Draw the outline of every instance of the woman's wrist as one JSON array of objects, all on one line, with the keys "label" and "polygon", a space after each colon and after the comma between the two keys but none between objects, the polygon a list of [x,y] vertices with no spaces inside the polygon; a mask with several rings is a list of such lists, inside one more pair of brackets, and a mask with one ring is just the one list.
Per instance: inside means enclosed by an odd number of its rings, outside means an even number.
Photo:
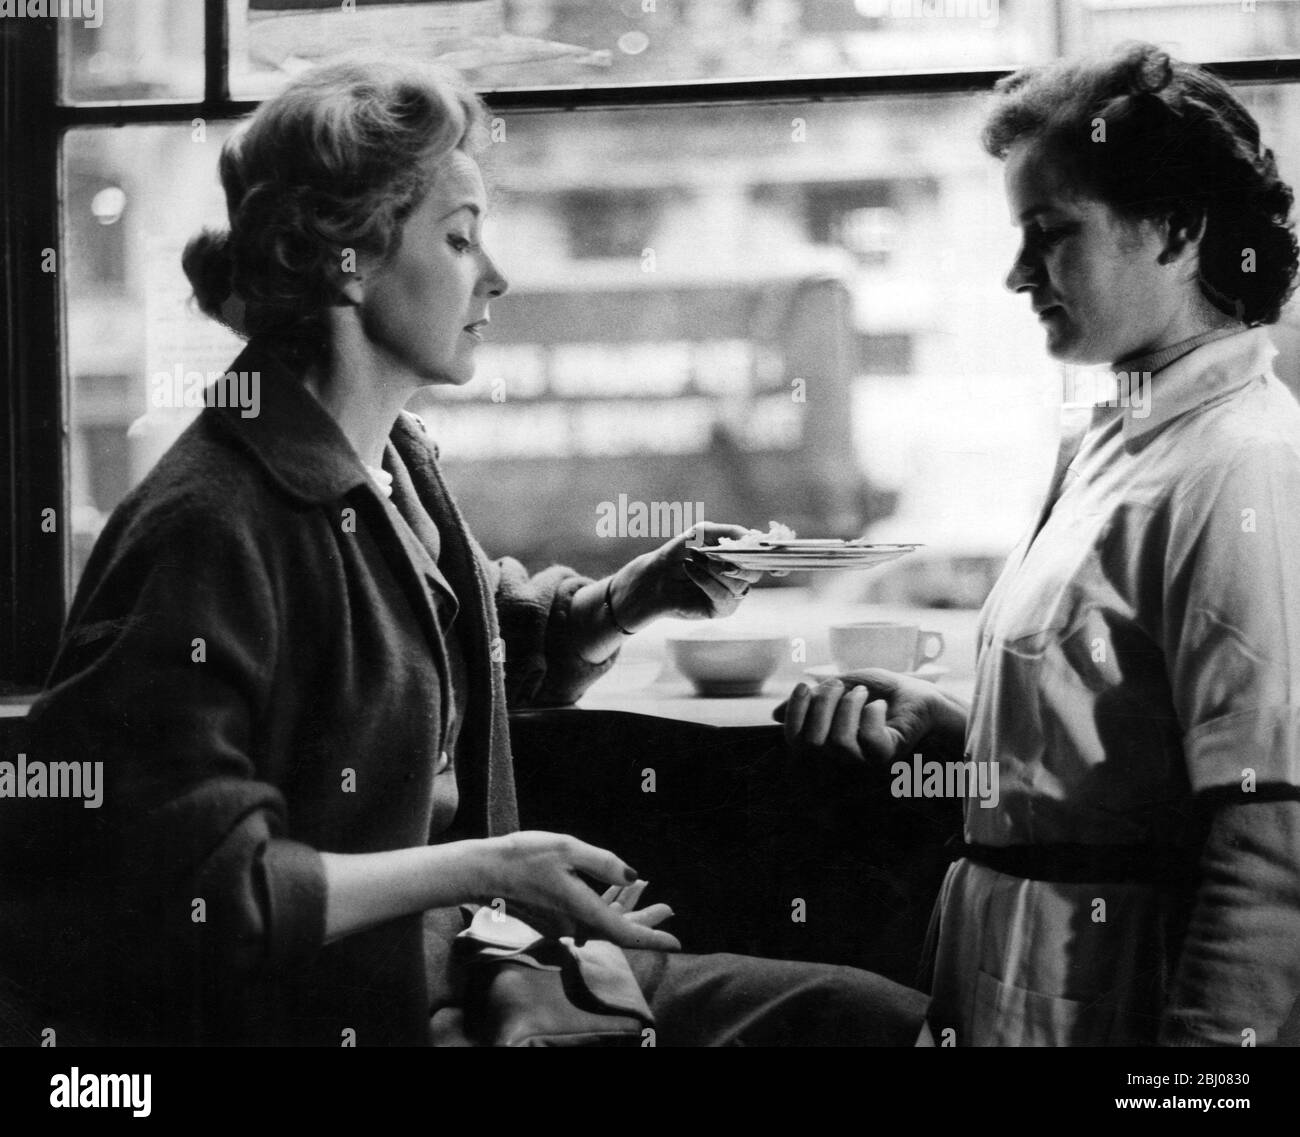
[{"label": "woman's wrist", "polygon": [[929,718],[932,726],[925,739],[932,745],[945,753],[959,757],[964,756],[968,719],[967,707],[935,686],[929,700]]},{"label": "woman's wrist", "polygon": [[440,845],[422,846],[365,854],[322,854],[326,885],[325,942],[330,942],[392,919],[431,909],[490,899],[493,886],[490,857],[483,840],[467,840]]},{"label": "woman's wrist", "polygon": [[570,602],[569,619],[572,647],[582,659],[593,665],[604,663],[634,634],[653,620],[655,614],[647,614],[645,605],[639,601],[639,591],[628,577],[635,560],[611,576],[585,585],[575,593]]},{"label": "woman's wrist", "polygon": [[634,634],[644,629],[658,617],[659,613],[655,608],[652,597],[646,595],[646,589],[640,586],[642,571],[643,557],[638,557],[626,564],[608,579],[606,596],[609,600],[607,615],[611,618],[611,625],[624,634]]},{"label": "woman's wrist", "polygon": [[614,629],[627,637],[635,634],[634,630],[626,628],[619,619],[614,604],[613,595],[614,575],[606,579],[603,597],[605,615],[609,623],[613,625]]}]

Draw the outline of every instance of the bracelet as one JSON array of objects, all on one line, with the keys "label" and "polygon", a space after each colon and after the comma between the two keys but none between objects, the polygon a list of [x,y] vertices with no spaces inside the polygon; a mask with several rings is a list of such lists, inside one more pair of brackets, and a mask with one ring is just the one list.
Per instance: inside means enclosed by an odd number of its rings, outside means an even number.
[{"label": "bracelet", "polygon": [[619,632],[627,636],[634,635],[635,633],[623,627],[615,615],[612,598],[612,590],[613,576],[608,578],[606,588],[604,594],[604,606],[608,614],[610,621]]}]

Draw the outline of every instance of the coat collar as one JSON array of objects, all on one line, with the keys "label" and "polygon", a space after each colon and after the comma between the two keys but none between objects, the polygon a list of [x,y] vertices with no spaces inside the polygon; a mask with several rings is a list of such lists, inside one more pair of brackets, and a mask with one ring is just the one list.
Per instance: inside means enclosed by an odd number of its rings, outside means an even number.
[{"label": "coat collar", "polygon": [[493,836],[518,828],[503,671],[495,653],[500,634],[492,585],[488,579],[480,555],[437,467],[437,448],[419,417],[402,410],[393,426],[383,458],[400,496],[412,491],[438,532],[413,509],[407,518],[423,548],[418,548],[396,524],[386,501],[334,419],[303,386],[300,378],[269,346],[253,339],[228,370],[259,373],[259,414],[244,419],[238,407],[208,407],[202,412],[221,434],[249,453],[281,491],[300,501],[318,505],[336,501],[358,485],[368,488],[376,518],[387,518],[387,526],[377,530],[405,552],[393,558],[394,569],[407,579],[425,632],[436,655],[442,658],[441,629],[425,580],[446,587],[466,616],[460,633],[470,669],[467,737],[488,755],[486,762],[468,762],[458,773],[462,802],[456,826],[465,825],[466,835],[482,830]]},{"label": "coat collar", "polygon": [[218,429],[248,452],[266,472],[274,484],[287,495],[309,504],[321,504],[338,499],[357,486],[371,481],[361,461],[331,414],[307,391],[300,378],[268,346],[254,339],[247,345],[228,370],[258,375],[259,399],[258,414],[245,418],[238,407],[209,407],[203,412]]},{"label": "coat collar", "polygon": [[1173,420],[1209,405],[1229,398],[1260,377],[1272,375],[1271,361],[1277,352],[1264,327],[1255,327],[1202,345],[1160,371],[1147,384],[1147,407],[1128,405],[1123,410],[1124,446],[1130,453],[1140,449]]},{"label": "coat collar", "polygon": [[[219,429],[249,453],[281,491],[302,503],[318,505],[337,501],[358,486],[365,486],[379,500],[380,493],[334,418],[304,386],[299,376],[263,342],[253,339],[228,370],[258,375],[259,399],[258,414],[245,419],[238,407],[207,407]],[[391,528],[413,563],[442,594],[452,613],[458,608],[458,597],[437,563],[441,539],[437,530],[415,507],[402,512],[406,523]],[[419,490],[412,485],[406,468],[433,445],[420,418],[401,410],[390,434],[383,462],[396,479],[394,509],[402,497],[420,499]],[[423,484],[431,484],[426,470]]]}]

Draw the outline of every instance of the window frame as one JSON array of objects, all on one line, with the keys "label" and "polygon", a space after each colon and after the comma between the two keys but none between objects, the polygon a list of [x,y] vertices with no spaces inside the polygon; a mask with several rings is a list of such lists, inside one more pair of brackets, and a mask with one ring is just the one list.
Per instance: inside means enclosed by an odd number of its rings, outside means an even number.
[{"label": "window frame", "polygon": [[[182,124],[234,120],[256,109],[260,99],[231,99],[229,84],[229,32],[226,0],[204,0],[204,94],[201,100],[62,103],[59,96],[59,31],[55,20],[10,20],[0,33],[0,152],[7,175],[0,197],[0,236],[4,247],[0,334],[0,403],[5,411],[0,438],[0,542],[5,550],[0,575],[0,695],[20,695],[40,689],[53,660],[70,599],[69,412],[66,339],[59,273],[41,269],[47,248],[63,253],[61,152],[65,133],[83,127]],[[817,103],[909,95],[946,95],[986,91],[1012,68],[980,68],[763,79],[701,80],[610,85],[515,88],[480,92],[492,113],[547,113],[636,108]],[[1300,83],[1300,54],[1201,63],[1230,84]],[[55,532],[42,531],[42,510],[55,509]],[[1058,29],[1064,0],[1053,0]]]}]

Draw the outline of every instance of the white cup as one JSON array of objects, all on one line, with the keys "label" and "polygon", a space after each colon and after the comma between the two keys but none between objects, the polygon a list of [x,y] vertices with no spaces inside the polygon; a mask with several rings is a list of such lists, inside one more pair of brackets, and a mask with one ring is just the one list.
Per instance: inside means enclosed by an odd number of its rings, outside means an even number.
[{"label": "white cup", "polygon": [[833,625],[828,629],[831,654],[837,666],[846,671],[874,667],[899,672],[910,672],[940,657],[944,648],[944,639],[940,633],[921,629],[918,625],[883,621],[864,621]]}]

